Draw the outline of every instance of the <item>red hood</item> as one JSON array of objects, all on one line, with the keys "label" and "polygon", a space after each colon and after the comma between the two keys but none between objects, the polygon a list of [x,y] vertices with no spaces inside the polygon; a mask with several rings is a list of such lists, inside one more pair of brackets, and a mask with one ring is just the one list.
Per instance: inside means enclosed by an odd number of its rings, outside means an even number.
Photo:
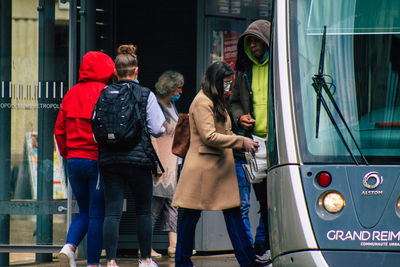
[{"label": "red hood", "polygon": [[109,80],[114,74],[114,70],[115,66],[113,60],[107,55],[101,52],[96,51],[92,51],[85,54],[82,61],[79,71],[79,82],[86,81],[98,81],[106,84]]}]

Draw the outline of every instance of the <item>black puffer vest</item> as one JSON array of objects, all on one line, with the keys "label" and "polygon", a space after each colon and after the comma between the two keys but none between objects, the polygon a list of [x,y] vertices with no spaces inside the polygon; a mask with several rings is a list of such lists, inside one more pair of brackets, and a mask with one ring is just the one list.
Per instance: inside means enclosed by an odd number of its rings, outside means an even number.
[{"label": "black puffer vest", "polygon": [[[108,148],[99,149],[98,160],[99,166],[104,166],[114,164],[122,164],[131,165],[146,169],[156,170],[156,159],[157,157],[151,143],[150,137],[143,129],[141,140],[137,145],[132,148],[128,150],[116,150]],[[148,99],[150,92],[148,88],[136,85],[134,88],[141,91],[141,97],[139,103],[139,110],[142,116],[142,120],[145,128],[147,126],[147,117],[146,110]],[[128,82],[134,82],[131,80],[120,80],[119,83]]]}]

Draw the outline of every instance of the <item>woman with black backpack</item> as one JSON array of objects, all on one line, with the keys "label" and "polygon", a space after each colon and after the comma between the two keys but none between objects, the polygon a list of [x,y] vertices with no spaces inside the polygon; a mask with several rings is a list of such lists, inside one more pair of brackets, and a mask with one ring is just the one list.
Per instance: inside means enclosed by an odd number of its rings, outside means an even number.
[{"label": "woman with black backpack", "polygon": [[[110,86],[116,95],[124,87],[128,87],[137,95],[130,105],[136,104],[142,118],[143,127],[139,138],[136,143],[115,147],[105,144],[99,144],[99,166],[103,178],[105,197],[104,246],[106,250],[107,266],[118,266],[116,262],[120,218],[121,220],[124,197],[124,190],[127,184],[133,193],[136,211],[137,233],[141,255],[138,266],[158,266],[151,258],[152,226],[151,206],[153,185],[152,180],[152,172],[157,172],[158,163],[156,154],[151,143],[149,134],[155,137],[162,135],[165,130],[164,126],[165,118],[157,102],[155,95],[147,88],[140,86],[137,81],[138,69],[138,64],[135,45],[121,45],[118,49],[118,54],[115,60],[115,66],[118,82]],[[128,106],[133,113],[136,109]]]}]

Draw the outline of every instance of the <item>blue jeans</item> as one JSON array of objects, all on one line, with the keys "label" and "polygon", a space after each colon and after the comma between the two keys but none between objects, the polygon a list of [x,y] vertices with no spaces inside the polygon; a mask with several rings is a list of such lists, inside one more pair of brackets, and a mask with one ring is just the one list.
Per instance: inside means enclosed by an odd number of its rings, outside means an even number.
[{"label": "blue jeans", "polygon": [[[241,217],[241,213],[239,208],[233,208],[231,209],[223,210],[225,222],[235,255],[241,267],[247,266],[256,259],[253,247],[244,230],[244,226]],[[177,238],[177,243],[175,259],[175,267],[190,267],[194,265],[190,259],[192,255],[193,245],[196,226],[202,212],[201,210],[183,209],[182,216],[178,219]]]},{"label": "blue jeans", "polygon": [[250,206],[250,202],[251,184],[247,183],[247,182],[242,166],[242,164],[246,164],[246,160],[236,159],[235,157],[235,164],[236,172],[239,188],[240,197],[241,201],[241,206],[240,206],[242,218],[245,227],[245,231],[251,243],[253,243],[253,238],[251,232],[251,228],[249,216]]},{"label": "blue jeans", "polygon": [[151,258],[152,228],[152,220],[151,209],[153,189],[153,184],[151,170],[147,169],[143,169],[130,165],[114,164],[105,166],[100,168],[103,178],[105,190],[105,205],[104,236],[104,244],[106,251],[106,256],[107,260],[116,259],[119,234],[119,226],[122,214],[125,187],[128,186],[132,192],[134,197],[136,217],[137,235],[142,259]]},{"label": "blue jeans", "polygon": [[70,226],[68,231],[66,243],[77,247],[87,233],[87,265],[95,265],[99,264],[103,242],[103,238],[101,234],[103,228],[104,212],[104,193],[103,184],[101,180],[98,181],[99,174],[97,161],[88,159],[78,158],[71,158],[67,160],[67,165],[68,179],[79,208],[79,213],[74,218]]},{"label": "blue jeans", "polygon": [[266,236],[265,229],[262,218],[261,219],[261,215],[260,217],[258,227],[256,229],[255,239],[254,243],[257,244],[257,243],[260,244],[265,243]]},{"label": "blue jeans", "polygon": [[[247,183],[247,181],[241,164],[246,164],[245,160],[235,158],[235,165],[237,178],[239,186],[239,191],[241,200],[241,204],[240,208],[243,221],[245,227],[246,233],[251,243],[253,244],[253,237],[251,233],[251,228],[249,216],[250,204],[251,184]],[[254,244],[260,246],[261,244],[265,247],[264,243],[266,242],[266,236],[265,229],[262,216],[260,216],[259,223],[256,229],[256,234],[254,240]]]}]

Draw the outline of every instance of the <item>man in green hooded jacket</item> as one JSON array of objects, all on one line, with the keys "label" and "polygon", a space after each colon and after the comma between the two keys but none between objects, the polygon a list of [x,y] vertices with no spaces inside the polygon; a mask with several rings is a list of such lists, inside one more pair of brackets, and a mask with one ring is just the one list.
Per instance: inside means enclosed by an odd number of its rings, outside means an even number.
[{"label": "man in green hooded jacket", "polygon": [[[230,100],[232,119],[237,129],[236,134],[240,134],[248,137],[257,136],[267,140],[268,136],[268,78],[270,34],[270,22],[263,20],[257,20],[250,24],[242,35],[240,36],[237,47],[238,54],[235,69],[236,70],[235,79]],[[265,229],[265,240],[261,247],[262,252],[257,246],[261,245],[255,243],[256,254],[262,254],[270,261],[268,226],[267,199],[267,191],[266,178],[262,182],[253,184],[253,188],[257,199],[260,204],[260,210],[261,216]],[[245,163],[243,154],[235,153],[236,168],[239,172],[241,164]]]}]

